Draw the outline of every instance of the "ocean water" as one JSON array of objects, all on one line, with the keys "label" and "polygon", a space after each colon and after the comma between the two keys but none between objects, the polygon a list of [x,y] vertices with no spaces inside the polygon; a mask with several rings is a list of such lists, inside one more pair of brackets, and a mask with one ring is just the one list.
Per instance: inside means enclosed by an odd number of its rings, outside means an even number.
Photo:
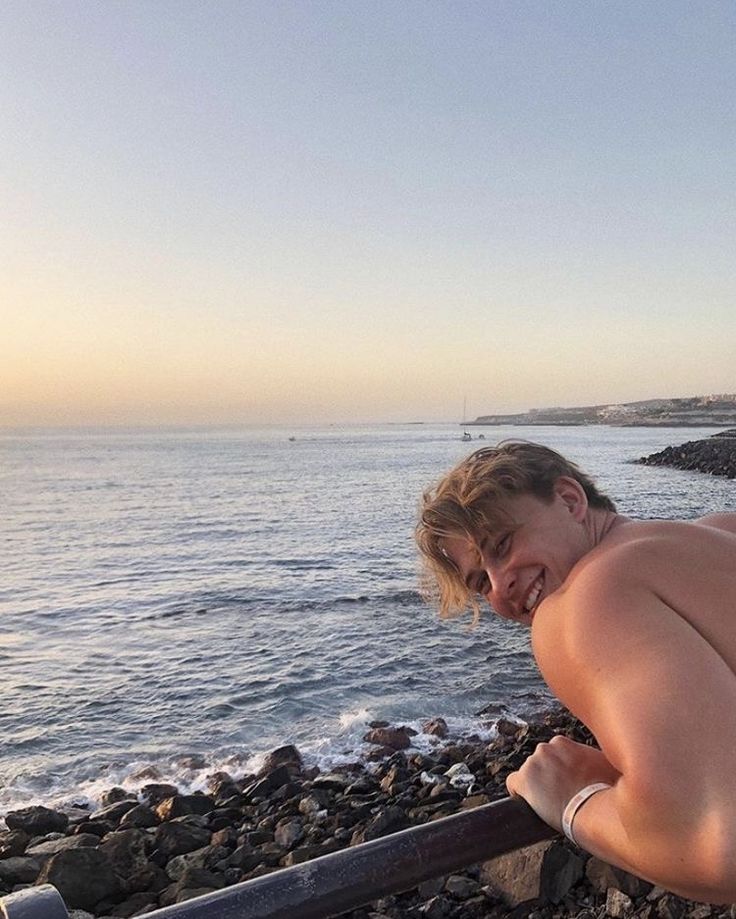
[{"label": "ocean water", "polygon": [[394,425],[390,426],[141,431],[41,431],[0,433],[3,569],[0,581],[0,665],[3,671],[0,716],[0,813],[35,802],[93,801],[113,783],[138,787],[140,772],[196,789],[215,768],[242,775],[267,749],[294,741],[308,760],[325,766],[354,757],[370,719],[419,725],[424,718],[443,715],[455,732],[488,731],[493,717],[476,715],[482,709],[524,717],[550,699],[533,666],[526,629],[486,616],[474,631],[467,620],[440,621],[417,594],[417,565],[412,533],[419,495],[424,487],[481,443],[515,436],[546,443],[581,463],[617,501],[622,512],[637,517],[692,517],[716,510],[736,510],[736,483],[699,474],[630,465],[630,460],[672,444],[709,435],[709,430],[582,427],[474,429],[474,443],[464,443],[453,425]]}]

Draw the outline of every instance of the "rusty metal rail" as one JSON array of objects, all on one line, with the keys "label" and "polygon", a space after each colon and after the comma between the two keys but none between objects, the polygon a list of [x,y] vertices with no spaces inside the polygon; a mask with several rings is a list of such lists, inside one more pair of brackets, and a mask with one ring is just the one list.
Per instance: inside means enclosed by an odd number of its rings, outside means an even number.
[{"label": "rusty metal rail", "polygon": [[[326,919],[365,905],[384,896],[408,890],[425,881],[555,836],[557,832],[539,819],[526,803],[518,799],[505,799],[346,849],[147,914],[154,919]],[[54,888],[47,886],[28,889],[0,900],[0,918],[5,919],[69,919],[62,900]]]}]

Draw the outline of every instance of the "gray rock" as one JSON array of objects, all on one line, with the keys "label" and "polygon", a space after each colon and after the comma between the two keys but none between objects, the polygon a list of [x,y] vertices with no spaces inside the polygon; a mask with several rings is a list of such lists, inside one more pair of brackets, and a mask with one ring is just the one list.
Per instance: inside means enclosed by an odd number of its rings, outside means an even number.
[{"label": "gray rock", "polygon": [[418,896],[422,900],[427,900],[439,894],[444,887],[445,882],[445,878],[433,878],[421,883],[417,889]]},{"label": "gray rock", "polygon": [[709,919],[713,912],[712,908],[705,904],[699,904],[701,905],[694,906],[687,914],[688,919]]},{"label": "gray rock", "polygon": [[561,902],[570,889],[582,879],[585,863],[581,856],[567,848],[561,841],[554,840],[542,842],[504,855],[485,863],[481,867],[481,882],[490,886],[496,895],[513,908],[529,900],[538,900],[541,904]]},{"label": "gray rock", "polygon": [[465,900],[479,893],[480,886],[477,881],[462,875],[452,875],[447,878],[444,887],[445,891],[456,899]]},{"label": "gray rock", "polygon": [[167,821],[190,815],[198,815],[203,816],[211,812],[215,806],[214,798],[201,794],[194,794],[190,795],[176,795],[164,800],[156,806],[155,813],[160,820]]},{"label": "gray rock", "polygon": [[116,896],[120,890],[120,883],[106,855],[98,849],[89,847],[61,851],[50,859],[43,868],[37,880],[37,884],[49,883],[56,887],[69,908],[93,909],[96,904],[104,899]]},{"label": "gray rock", "polygon": [[298,774],[302,772],[303,766],[303,761],[301,755],[296,747],[292,745],[285,745],[272,751],[266,756],[263,767],[257,777],[262,778],[274,770],[282,766],[286,767],[294,774]]},{"label": "gray rock", "polygon": [[634,907],[632,899],[628,895],[617,889],[613,887],[608,889],[606,899],[606,913],[614,919],[622,919],[632,914]]},{"label": "gray rock", "polygon": [[174,881],[180,881],[189,868],[209,869],[228,857],[228,852],[224,847],[209,845],[202,848],[174,857],[167,863],[165,871],[169,878]]},{"label": "gray rock", "polygon": [[127,798],[126,799],[112,803],[105,807],[92,813],[88,818],[92,821],[107,821],[116,826],[120,820],[125,814],[136,806],[138,802],[135,799]]},{"label": "gray rock", "polygon": [[279,766],[269,772],[250,786],[244,789],[243,793],[248,799],[268,797],[272,792],[291,781],[291,773],[288,766]]},{"label": "gray rock", "polygon": [[283,859],[283,866],[288,867],[306,862],[326,854],[324,847],[320,845],[309,845],[300,847],[289,852]]},{"label": "gray rock", "polygon": [[101,799],[102,808],[104,808],[124,800],[132,800],[136,801],[135,796],[131,793],[120,787],[113,787],[102,794]]},{"label": "gray rock", "polygon": [[125,884],[128,894],[143,892],[159,892],[167,887],[170,882],[164,870],[150,861],[146,866],[130,875]]},{"label": "gray rock", "polygon": [[559,842],[553,841],[547,850],[543,859],[541,872],[540,897],[543,902],[560,903],[568,893],[584,876],[585,860],[581,855]]},{"label": "gray rock", "polygon": [[0,861],[0,880],[9,890],[20,884],[30,884],[34,883],[41,870],[41,864],[39,860],[24,854],[23,856],[12,856]]},{"label": "gray rock", "polygon": [[527,901],[537,899],[541,892],[541,873],[544,857],[552,842],[545,841],[498,857],[482,864],[480,872],[480,881],[491,889],[496,897],[500,899],[508,906],[514,908]]},{"label": "gray rock", "polygon": [[31,837],[28,833],[22,830],[12,830],[0,833],[0,859],[21,855],[25,852],[26,847],[30,841]]},{"label": "gray rock", "polygon": [[317,776],[313,781],[311,786],[315,789],[325,789],[330,791],[341,792],[345,791],[351,783],[350,779],[344,775],[337,773],[328,773]]},{"label": "gray rock", "polygon": [[443,718],[439,717],[426,722],[422,726],[422,732],[431,735],[441,738],[445,738],[448,733],[448,727],[446,722]]},{"label": "gray rock", "polygon": [[225,886],[225,882],[222,876],[216,874],[206,869],[189,866],[191,867],[186,868],[179,882],[181,889],[189,889],[201,887],[207,887],[215,889],[221,889]]},{"label": "gray rock", "polygon": [[32,806],[8,813],[4,819],[9,830],[23,830],[31,836],[41,836],[51,832],[63,832],[67,828],[69,820],[66,814],[41,806]]},{"label": "gray rock", "polygon": [[630,897],[638,897],[646,895],[653,888],[651,884],[619,868],[610,865],[594,856],[588,860],[585,870],[585,875],[592,888],[596,893],[603,894],[611,887],[618,889]]},{"label": "gray rock", "polygon": [[288,821],[276,827],[274,837],[276,844],[288,850],[301,841],[304,836],[304,830],[300,821],[296,820],[288,820]]},{"label": "gray rock", "polygon": [[148,863],[146,853],[149,839],[141,830],[132,828],[108,834],[100,845],[100,849],[107,855],[114,870],[120,877],[127,878],[144,869]]},{"label": "gray rock", "polygon": [[656,905],[656,915],[662,919],[682,919],[688,906],[684,900],[670,893],[667,893],[660,898]]},{"label": "gray rock", "polygon": [[408,748],[411,744],[411,735],[407,729],[403,728],[382,727],[372,729],[365,734],[363,738],[364,742],[375,744],[382,747],[386,747],[392,750],[400,750]]},{"label": "gray rock", "polygon": [[[404,810],[397,806],[389,806],[376,815],[365,827],[362,831],[358,831],[358,837],[361,841],[368,841],[382,837],[406,828],[410,824]],[[356,841],[351,841],[351,844],[356,844]],[[356,840],[355,833],[352,840]]]},{"label": "gray rock", "polygon": [[416,912],[424,919],[443,919],[451,913],[453,905],[447,898],[438,895],[420,906]]},{"label": "gray rock", "polygon": [[149,806],[154,807],[166,799],[175,796],[179,793],[177,787],[166,783],[151,783],[145,785],[141,790],[142,803],[146,804]]},{"label": "gray rock", "polygon": [[117,905],[111,910],[110,915],[116,919],[129,919],[134,916],[141,915],[141,911],[146,910],[150,907],[156,907],[158,904],[158,898],[157,894],[149,892],[138,892],[133,894],[123,902]]},{"label": "gray rock", "polygon": [[62,837],[44,842],[37,843],[27,848],[26,854],[43,861],[55,855],[59,852],[69,849],[73,849],[87,847],[94,847],[98,845],[100,840],[96,835],[83,833],[74,835]]},{"label": "gray rock", "polygon": [[236,848],[234,852],[217,864],[218,869],[224,870],[231,868],[239,869],[246,874],[262,864],[263,860],[260,852],[249,845],[245,844]]},{"label": "gray rock", "polygon": [[167,861],[175,856],[199,849],[209,844],[211,837],[210,831],[204,828],[174,820],[160,824],[155,831],[155,844],[159,852],[165,857]]},{"label": "gray rock", "polygon": [[202,869],[192,868],[187,870],[181,880],[167,887],[160,895],[159,902],[162,907],[172,905],[186,901],[224,887],[224,878]]},{"label": "gray rock", "polygon": [[120,829],[129,828],[148,828],[156,826],[159,821],[154,811],[146,805],[142,804],[138,804],[126,812],[122,817],[119,824]]}]

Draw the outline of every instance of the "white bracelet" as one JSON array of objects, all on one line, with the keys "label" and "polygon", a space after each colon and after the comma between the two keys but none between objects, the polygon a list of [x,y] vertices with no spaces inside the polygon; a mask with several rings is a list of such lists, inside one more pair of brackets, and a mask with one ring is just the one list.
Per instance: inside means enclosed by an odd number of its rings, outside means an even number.
[{"label": "white bracelet", "polygon": [[569,801],[564,810],[562,818],[562,828],[564,833],[573,844],[578,845],[573,833],[573,822],[576,815],[581,806],[591,797],[598,792],[612,788],[611,784],[603,783],[595,783],[587,786],[578,791]]}]

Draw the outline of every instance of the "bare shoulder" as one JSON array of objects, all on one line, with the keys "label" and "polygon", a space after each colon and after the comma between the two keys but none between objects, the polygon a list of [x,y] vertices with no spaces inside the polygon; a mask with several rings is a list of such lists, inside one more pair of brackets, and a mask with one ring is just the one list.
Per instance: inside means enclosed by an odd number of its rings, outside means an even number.
[{"label": "bare shoulder", "polygon": [[596,551],[573,571],[564,586],[537,612],[532,633],[532,646],[542,675],[559,698],[584,720],[593,718],[582,700],[588,688],[607,673],[609,679],[627,679],[631,667],[636,668],[651,657],[652,650],[671,639],[680,642],[682,619],[659,596],[654,586],[654,576],[664,562],[666,550],[658,539],[646,534],[640,537],[616,541],[604,551]]},{"label": "bare shoulder", "polygon": [[736,513],[713,513],[696,520],[697,524],[710,527],[730,533],[736,534]]}]

